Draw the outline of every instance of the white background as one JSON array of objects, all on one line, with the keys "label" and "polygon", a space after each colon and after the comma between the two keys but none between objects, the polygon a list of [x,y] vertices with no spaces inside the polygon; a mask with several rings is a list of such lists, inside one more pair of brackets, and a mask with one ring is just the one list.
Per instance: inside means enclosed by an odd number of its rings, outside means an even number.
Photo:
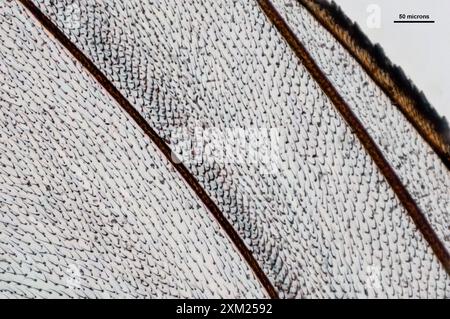
[{"label": "white background", "polygon": [[[402,67],[407,76],[411,78],[418,88],[423,91],[428,99],[440,114],[450,120],[450,11],[450,0],[334,0],[352,20],[356,21],[369,38],[375,43],[380,43],[388,57],[396,64]],[[429,14],[431,19],[437,22],[434,24],[394,24],[393,20],[398,20],[399,13],[410,14]],[[370,4],[377,4],[381,9],[381,28],[375,29],[367,27],[367,19],[370,14],[366,10]]]}]

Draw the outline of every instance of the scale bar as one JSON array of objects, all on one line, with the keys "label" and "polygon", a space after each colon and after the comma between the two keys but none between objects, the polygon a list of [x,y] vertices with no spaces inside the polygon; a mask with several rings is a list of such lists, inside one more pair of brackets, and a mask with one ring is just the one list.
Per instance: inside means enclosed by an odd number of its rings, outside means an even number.
[{"label": "scale bar", "polygon": [[433,20],[395,20],[394,23],[435,23],[435,21]]}]

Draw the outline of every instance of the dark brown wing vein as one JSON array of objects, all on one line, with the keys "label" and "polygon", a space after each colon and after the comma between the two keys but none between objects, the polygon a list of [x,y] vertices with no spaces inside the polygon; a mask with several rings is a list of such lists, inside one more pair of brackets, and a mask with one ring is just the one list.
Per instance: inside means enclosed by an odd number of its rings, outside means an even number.
[{"label": "dark brown wing vein", "polygon": [[388,182],[418,228],[421,232],[448,273],[450,274],[450,255],[421,211],[416,203],[406,189],[393,169],[384,157],[381,151],[348,105],[318,66],[305,48],[269,0],[258,0],[259,4],[267,16],[278,30],[309,72],[327,95],[340,113],[353,130]]},{"label": "dark brown wing vein", "polygon": [[184,164],[178,162],[172,153],[170,148],[131,104],[95,65],[92,61],[77,48],[59,29],[53,22],[48,19],[30,0],[19,0],[43,26],[81,63],[120,105],[136,122],[144,132],[160,150],[191,187],[209,210],[214,217],[227,234],[244,258],[256,275],[271,298],[278,298],[278,293],[275,289],[270,281],[252,254],[236,231],[199,183],[195,178],[188,170]]},{"label": "dark brown wing vein", "polygon": [[450,168],[450,129],[446,120],[440,117],[424,96],[405,75],[402,69],[392,63],[386,56],[380,46],[372,44],[368,38],[363,34],[357,25],[352,22],[336,4],[325,1],[298,0],[336,39],[354,58],[374,81],[393,102],[438,155],[449,170]]}]

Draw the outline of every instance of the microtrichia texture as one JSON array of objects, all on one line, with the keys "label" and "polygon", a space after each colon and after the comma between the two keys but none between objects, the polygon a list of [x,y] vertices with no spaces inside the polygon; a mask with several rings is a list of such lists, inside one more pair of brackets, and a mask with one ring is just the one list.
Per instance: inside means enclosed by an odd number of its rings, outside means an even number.
[{"label": "microtrichia texture", "polygon": [[317,20],[297,1],[283,0],[275,0],[276,7],[317,62],[362,122],[370,134],[374,138],[387,159],[422,210],[446,247],[450,250],[450,173],[437,155],[418,133],[386,95],[355,60]]},{"label": "microtrichia texture", "polygon": [[[282,296],[287,297],[443,297],[449,293],[450,280],[380,172],[335,108],[260,9],[256,1],[240,0],[208,0],[183,2],[171,0],[101,2],[92,0],[60,1],[36,0],[38,6],[108,77],[166,141],[199,181],[238,231]],[[407,125],[393,143],[409,136],[405,144],[422,142],[409,133]],[[440,226],[445,222],[435,214],[443,204],[433,203],[439,207],[428,214]],[[401,177],[413,181],[412,174],[421,174],[427,163]],[[389,147],[385,147],[395,164],[401,165],[398,149],[389,153]],[[438,177],[430,176],[426,192],[435,189]],[[425,147],[412,162],[422,162],[429,151]],[[370,101],[372,108],[378,107],[378,97]],[[399,117],[391,105],[385,111]],[[249,160],[249,149],[256,160]],[[355,70],[355,76],[362,76],[361,71]],[[425,198],[420,205],[430,205]],[[439,165],[432,174],[438,175]]]},{"label": "microtrichia texture", "polygon": [[68,297],[141,298],[147,297],[248,298],[265,297],[265,292],[244,260],[207,210],[159,151],[120,107],[60,44],[46,33],[18,3],[2,1],[0,5],[0,270],[0,297],[27,297],[50,298]]}]

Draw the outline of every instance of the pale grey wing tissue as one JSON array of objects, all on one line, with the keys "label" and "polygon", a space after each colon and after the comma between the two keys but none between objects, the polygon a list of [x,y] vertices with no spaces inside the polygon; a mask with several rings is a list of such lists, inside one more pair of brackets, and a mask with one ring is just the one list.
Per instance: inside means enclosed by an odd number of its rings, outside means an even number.
[{"label": "pale grey wing tissue", "polygon": [[[285,298],[400,297],[449,297],[450,277],[365,148],[328,97],[254,0],[151,1],[35,0],[36,6],[96,65],[176,153],[238,233],[280,296]],[[250,267],[195,193],[114,100],[19,4],[1,3],[1,14],[1,127],[0,194],[1,205],[0,242],[0,294],[10,296],[63,296],[200,297],[268,297],[266,292]],[[439,158],[348,52],[300,5],[279,0],[274,5],[364,125],[443,241],[449,231],[450,174]]]}]

